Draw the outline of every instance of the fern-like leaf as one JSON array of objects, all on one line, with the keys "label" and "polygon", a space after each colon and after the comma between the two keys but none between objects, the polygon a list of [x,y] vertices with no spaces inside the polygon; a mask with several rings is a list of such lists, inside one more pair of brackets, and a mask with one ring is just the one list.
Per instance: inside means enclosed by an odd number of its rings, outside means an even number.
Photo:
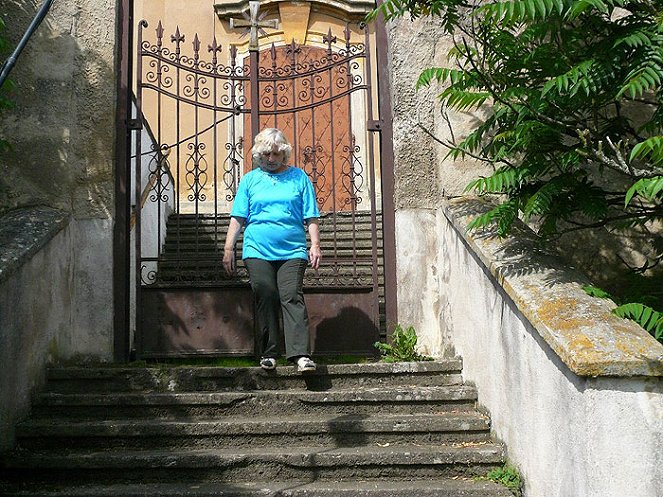
[{"label": "fern-like leaf", "polygon": [[470,182],[463,191],[467,192],[474,189],[478,194],[490,193],[505,193],[517,187],[520,183],[523,173],[520,169],[508,167],[503,167],[495,171],[491,176],[478,178]]},{"label": "fern-like leaf", "polygon": [[663,48],[659,47],[656,49],[648,50],[642,57],[642,59],[638,65],[632,69],[626,77],[626,81],[618,92],[617,97],[627,94],[632,98],[637,98],[641,96],[645,93],[653,90],[661,86],[663,82]]},{"label": "fern-like leaf", "polygon": [[632,150],[630,156],[630,161],[638,159],[646,159],[651,161],[655,166],[663,162],[663,136],[654,136],[635,145]]},{"label": "fern-like leaf", "polygon": [[477,9],[477,13],[484,16],[484,17],[502,25],[512,25],[521,23],[525,21],[545,20],[552,13],[562,14],[565,9],[565,0],[513,0],[515,1],[495,2],[491,2]]},{"label": "fern-like leaf", "polygon": [[483,228],[493,224],[497,224],[498,232],[498,236],[506,236],[517,216],[519,210],[520,202],[518,198],[514,198],[504,202],[487,212],[472,220],[467,227],[467,231],[472,231]]},{"label": "fern-like leaf", "polygon": [[455,69],[435,67],[436,68],[428,68],[421,73],[416,84],[416,89],[430,85],[432,81],[443,82],[449,81],[453,84],[457,84],[461,82],[469,83],[470,86],[473,85],[475,79],[474,75],[466,71]]},{"label": "fern-like leaf", "polygon": [[613,45],[613,48],[618,48],[624,46],[631,49],[635,49],[644,46],[648,46],[652,44],[652,38],[649,30],[637,30],[628,32],[625,36],[616,39]]},{"label": "fern-like leaf", "polygon": [[657,311],[650,307],[640,303],[628,303],[619,306],[613,310],[613,313],[620,317],[632,320],[649,332],[658,340],[663,340],[663,313]]},{"label": "fern-like leaf", "polygon": [[444,90],[438,97],[443,103],[452,108],[459,111],[464,111],[477,108],[484,104],[491,96],[491,94],[487,92],[475,92],[458,89],[452,86]]},{"label": "fern-like leaf", "polygon": [[563,177],[558,177],[546,183],[536,192],[530,197],[523,210],[523,214],[526,221],[533,215],[543,215],[550,211],[550,209],[557,196],[564,190],[565,180]]},{"label": "fern-like leaf", "polygon": [[407,3],[402,0],[386,0],[380,5],[366,16],[366,20],[370,22],[376,19],[381,13],[387,22],[388,21],[401,16],[407,11]]},{"label": "fern-like leaf", "polygon": [[632,185],[627,192],[625,196],[625,207],[628,206],[631,201],[636,194],[649,201],[653,201],[657,196],[663,193],[663,176],[658,176],[651,178],[642,178]]},{"label": "fern-like leaf", "polygon": [[589,295],[597,298],[612,299],[612,297],[609,293],[605,291],[600,288],[590,285],[586,285],[581,288]]}]

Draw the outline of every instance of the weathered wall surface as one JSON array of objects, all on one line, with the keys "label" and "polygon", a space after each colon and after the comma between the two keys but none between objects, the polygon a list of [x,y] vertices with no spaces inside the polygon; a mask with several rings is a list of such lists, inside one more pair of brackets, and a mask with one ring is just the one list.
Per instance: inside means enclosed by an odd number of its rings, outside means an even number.
[{"label": "weathered wall surface", "polygon": [[[0,362],[2,369],[0,376],[0,451],[12,447],[15,422],[28,412],[32,395],[43,383],[46,363],[85,356],[89,360],[110,360],[112,347],[110,334],[97,331],[106,329],[97,321],[107,313],[105,308],[112,299],[108,298],[100,307],[99,302],[90,302],[89,295],[100,290],[111,295],[110,283],[96,281],[96,275],[99,270],[95,261],[82,261],[77,246],[88,246],[94,251],[103,252],[110,240],[88,235],[95,232],[89,225],[70,221],[69,214],[42,207],[16,210],[0,219]],[[106,222],[94,219],[93,223]]]},{"label": "weathered wall surface", "polygon": [[396,208],[438,208],[441,196],[452,196],[461,194],[471,179],[487,171],[486,167],[471,161],[445,159],[448,149],[433,139],[426,130],[442,141],[460,140],[466,136],[470,127],[482,117],[482,112],[443,112],[435,99],[441,88],[437,84],[416,91],[416,82],[421,72],[426,68],[447,65],[446,55],[451,45],[449,40],[441,36],[442,29],[436,21],[424,18],[413,21],[402,19],[389,24],[388,29],[390,48],[390,67],[392,91],[396,188]]},{"label": "weathered wall surface", "polygon": [[396,241],[397,247],[398,312],[400,324],[413,325],[421,336],[420,343],[429,341],[432,349],[437,350],[441,340],[441,314],[445,311],[439,306],[438,279],[444,276],[437,271],[436,256],[439,244],[435,221],[442,199],[448,196],[461,194],[471,179],[484,172],[484,167],[470,161],[455,161],[445,158],[447,149],[432,138],[430,134],[445,142],[453,138],[460,141],[467,133],[470,125],[481,117],[481,113],[465,113],[449,112],[444,115],[434,97],[439,91],[438,85],[416,90],[416,82],[421,72],[426,68],[446,65],[446,54],[450,47],[449,40],[440,36],[441,28],[434,20],[424,18],[413,21],[401,19],[388,24],[390,68],[393,112],[395,192],[397,227]]},{"label": "weathered wall surface", "polygon": [[[46,204],[74,214],[78,218],[109,218],[112,212],[113,188],[113,161],[115,117],[115,77],[114,72],[116,11],[114,0],[76,0],[54,3],[50,12],[23,52],[10,76],[16,87],[14,98],[15,108],[1,115],[0,135],[12,145],[12,151],[1,157],[0,192],[0,211],[23,205]],[[2,12],[11,48],[16,46],[42,2],[33,0],[4,0]]]},{"label": "weathered wall surface", "polygon": [[[516,463],[525,478],[527,497],[583,496],[620,497],[627,495],[654,497],[663,494],[663,377],[663,348],[631,323],[615,319],[596,319],[595,312],[608,304],[597,299],[587,301],[580,287],[583,277],[570,271],[556,271],[554,260],[540,254],[527,258],[513,245],[474,236],[469,244],[463,233],[466,223],[457,218],[452,222],[448,212],[438,217],[439,248],[440,294],[441,306],[446,309],[443,326],[444,332],[464,361],[464,378],[477,384],[480,403],[490,409],[494,433],[506,443],[509,457]],[[572,369],[593,372],[595,377],[576,374]],[[460,209],[453,209],[452,216],[456,216]]]},{"label": "weathered wall surface", "polygon": [[[16,107],[0,115],[0,136],[11,144],[11,150],[0,157],[0,214],[18,206],[45,205],[59,209],[72,217],[68,230],[71,246],[67,249],[54,252],[43,260],[44,272],[66,263],[72,273],[67,288],[53,287],[53,293],[65,292],[60,296],[72,310],[72,317],[67,322],[66,355],[78,354],[110,358],[112,350],[112,277],[115,122],[116,79],[115,72],[116,0],[74,0],[54,2],[50,12],[24,50],[10,76],[16,87],[13,99]],[[43,2],[34,0],[4,0],[1,14],[7,26],[6,33],[13,49]],[[27,312],[31,307],[18,301],[15,313]]]}]

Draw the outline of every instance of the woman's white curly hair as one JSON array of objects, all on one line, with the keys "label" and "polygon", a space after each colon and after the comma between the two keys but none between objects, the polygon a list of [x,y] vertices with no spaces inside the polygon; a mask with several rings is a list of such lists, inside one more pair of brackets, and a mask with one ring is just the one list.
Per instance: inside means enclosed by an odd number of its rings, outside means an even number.
[{"label": "woman's white curly hair", "polygon": [[284,163],[287,164],[292,154],[292,146],[290,145],[282,131],[276,128],[265,128],[256,135],[252,152],[252,159],[259,164],[263,154],[269,153],[276,144],[278,152],[284,152]]}]

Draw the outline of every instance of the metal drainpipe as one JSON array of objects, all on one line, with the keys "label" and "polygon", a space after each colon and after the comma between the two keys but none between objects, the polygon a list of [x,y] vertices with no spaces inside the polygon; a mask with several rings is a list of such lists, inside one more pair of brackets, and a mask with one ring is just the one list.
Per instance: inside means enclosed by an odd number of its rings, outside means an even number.
[{"label": "metal drainpipe", "polygon": [[13,68],[20,54],[29,40],[41,23],[47,14],[54,0],[45,0],[15,49],[7,60],[3,64],[0,73],[0,88],[3,85],[7,77]]}]

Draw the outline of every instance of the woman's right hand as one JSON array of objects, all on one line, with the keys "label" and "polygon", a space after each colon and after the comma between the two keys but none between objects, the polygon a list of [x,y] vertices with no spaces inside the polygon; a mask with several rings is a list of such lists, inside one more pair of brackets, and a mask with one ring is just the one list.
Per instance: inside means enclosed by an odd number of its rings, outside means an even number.
[{"label": "woman's right hand", "polygon": [[234,273],[236,265],[235,256],[235,251],[233,248],[229,249],[230,248],[224,248],[223,264],[226,272],[231,277]]}]

